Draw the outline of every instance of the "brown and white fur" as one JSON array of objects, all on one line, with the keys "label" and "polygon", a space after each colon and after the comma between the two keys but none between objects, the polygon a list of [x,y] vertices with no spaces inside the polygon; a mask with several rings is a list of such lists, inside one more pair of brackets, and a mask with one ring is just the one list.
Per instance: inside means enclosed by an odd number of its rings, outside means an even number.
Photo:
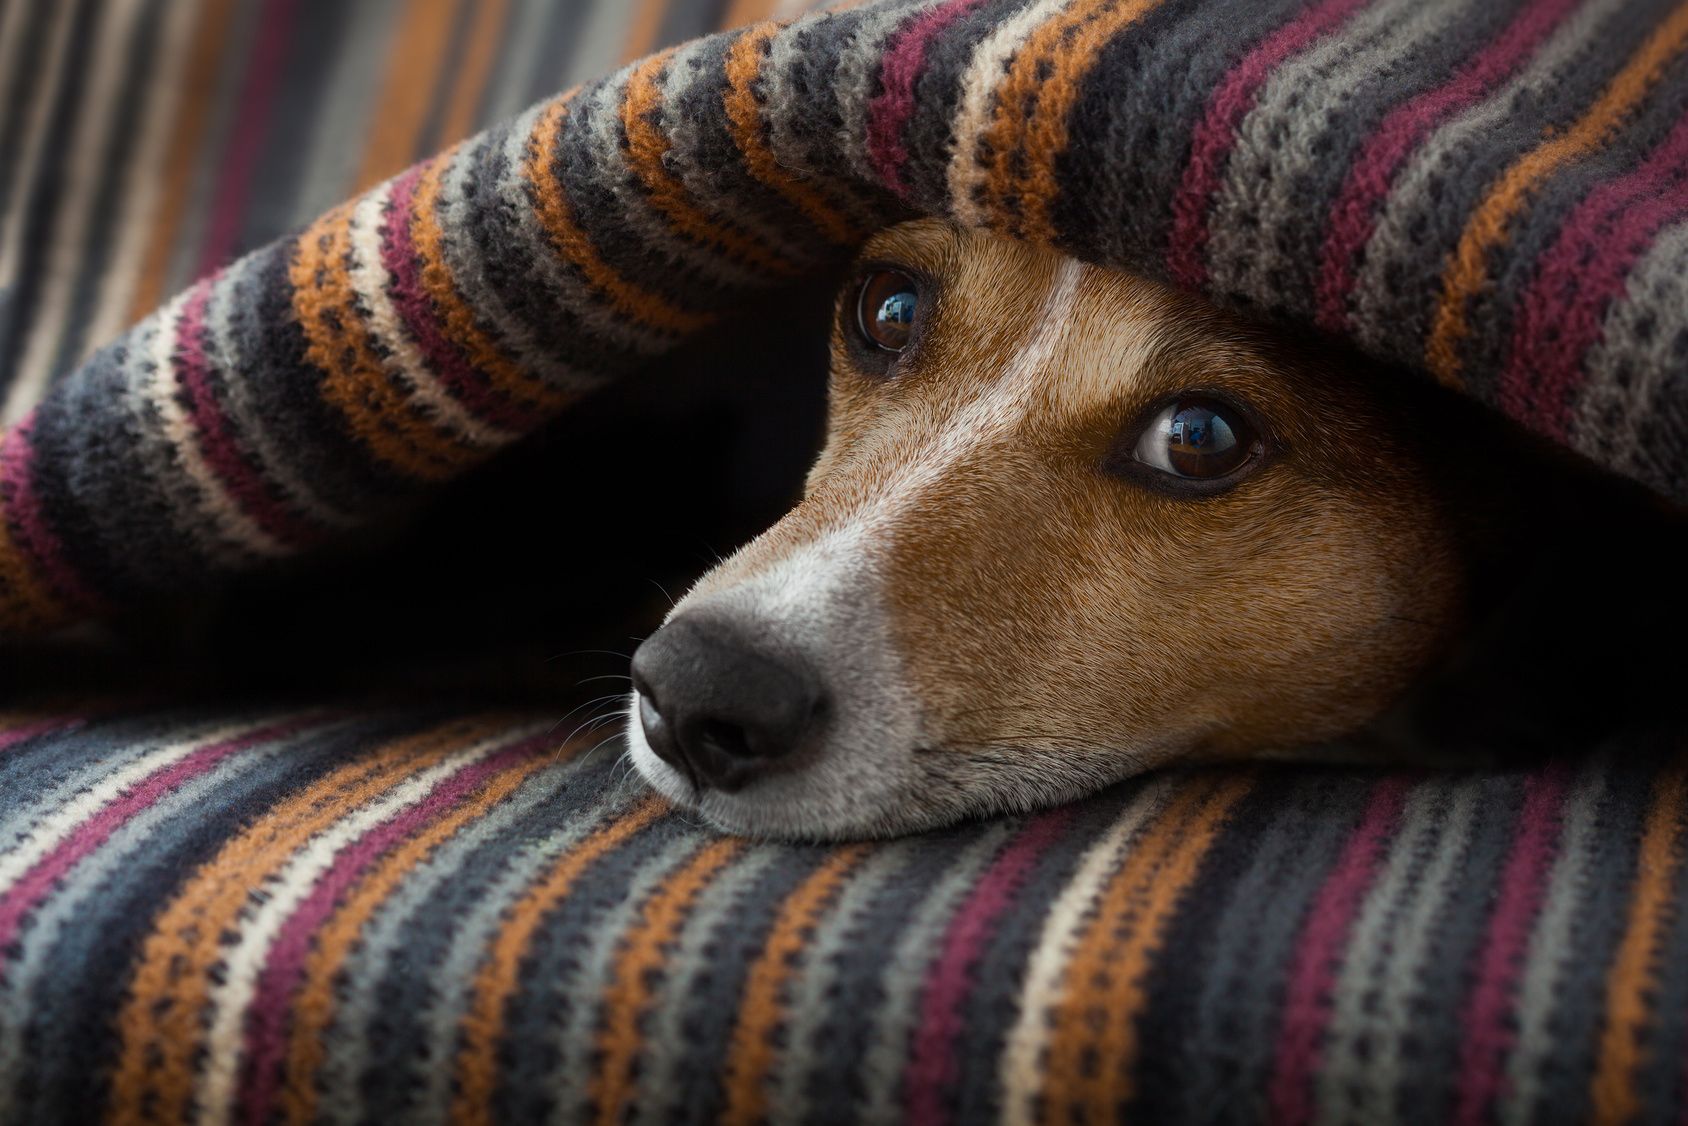
[{"label": "brown and white fur", "polygon": [[[742,784],[717,790],[656,754],[641,728],[641,692],[631,697],[630,760],[653,787],[726,829],[755,835],[841,837],[907,832],[980,813],[1043,807],[1166,763],[1335,754],[1330,739],[1397,723],[1414,686],[1483,661],[1462,648],[1513,551],[1515,482],[1488,491],[1472,479],[1511,471],[1520,457],[1577,481],[1583,477],[1511,433],[1497,439],[1469,405],[1328,345],[1288,337],[1158,284],[936,220],[883,231],[863,251],[864,270],[886,265],[924,279],[916,339],[885,371],[863,361],[849,285],[834,329],[829,438],[794,511],[698,582],[668,618],[728,631],[772,660],[814,669],[826,697],[797,757]],[[1178,495],[1119,468],[1145,410],[1190,390],[1218,393],[1246,408],[1262,435],[1258,464],[1232,486],[1211,495]]]}]

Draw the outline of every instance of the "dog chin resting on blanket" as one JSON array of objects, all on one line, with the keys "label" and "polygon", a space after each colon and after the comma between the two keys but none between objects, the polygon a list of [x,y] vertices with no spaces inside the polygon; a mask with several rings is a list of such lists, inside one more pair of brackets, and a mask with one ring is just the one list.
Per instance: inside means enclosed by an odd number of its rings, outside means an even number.
[{"label": "dog chin resting on blanket", "polygon": [[631,761],[654,788],[727,830],[754,835],[829,838],[905,833],[980,813],[1045,807],[1163,764],[1270,758],[1462,762],[1557,750],[1643,702],[1662,683],[1655,642],[1680,637],[1681,525],[1638,489],[1604,479],[1457,395],[1326,343],[1259,326],[1163,286],[994,236],[921,220],[873,238],[840,297],[833,338],[829,438],[795,510],[699,582],[634,657],[629,729]]}]

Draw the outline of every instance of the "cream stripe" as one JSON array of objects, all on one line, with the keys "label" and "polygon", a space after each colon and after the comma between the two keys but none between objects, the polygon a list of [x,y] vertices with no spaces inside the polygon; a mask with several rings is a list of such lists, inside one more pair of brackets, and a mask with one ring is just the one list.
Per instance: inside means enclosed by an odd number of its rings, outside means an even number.
[{"label": "cream stripe", "polygon": [[1502,1100],[1495,1117],[1505,1126],[1526,1126],[1543,1118],[1544,1101],[1550,1097],[1550,1083],[1545,1073],[1556,1049],[1563,1043],[1560,1028],[1556,1027],[1569,982],[1588,971],[1587,952],[1578,943],[1590,921],[1589,900],[1599,882],[1610,877],[1604,867],[1609,838],[1601,833],[1600,814],[1609,785],[1610,756],[1601,754],[1575,782],[1561,816],[1561,828],[1546,894],[1531,933],[1516,988],[1515,1047],[1505,1066],[1513,1097]]},{"label": "cream stripe", "polygon": [[1438,267],[1425,287],[1407,286],[1404,292],[1392,279],[1404,266],[1409,277],[1424,254],[1418,227],[1441,194],[1437,181],[1460,176],[1488,137],[1517,126],[1521,107],[1528,107],[1533,91],[1553,88],[1586,61],[1585,50],[1608,32],[1604,22],[1623,12],[1624,0],[1587,0],[1556,30],[1512,79],[1437,127],[1400,168],[1377,215],[1374,232],[1366,244],[1351,299],[1355,312],[1350,326],[1353,337],[1367,349],[1386,354],[1392,352],[1392,342],[1404,332],[1412,334],[1412,347],[1421,345],[1420,329],[1410,328],[1424,296],[1442,283]]},{"label": "cream stripe", "polygon": [[[476,277],[485,271],[483,249],[471,233],[472,209],[482,204],[479,195],[470,191],[470,179],[476,175],[483,142],[478,141],[461,146],[449,161],[441,176],[439,225],[447,268],[453,279]],[[591,387],[602,379],[578,370],[535,338],[530,324],[520,316],[513,314],[492,285],[476,286],[473,305],[476,318],[485,320],[492,328],[499,342],[515,354],[516,364],[529,374],[557,388],[577,390]]]},{"label": "cream stripe", "polygon": [[[40,298],[0,415],[0,424],[10,425],[37,405],[51,376],[87,249],[97,196],[108,177],[104,162],[122,103],[117,96],[128,73],[126,62],[142,0],[118,0],[99,22],[99,36],[87,67],[78,80],[82,85],[77,117],[68,140],[69,158],[43,265],[39,269]],[[10,274],[0,265],[0,278]]]},{"label": "cream stripe", "polygon": [[203,0],[177,0],[170,5],[157,52],[146,64],[147,75],[141,124],[125,178],[130,188],[122,192],[113,228],[117,241],[101,281],[93,316],[78,347],[78,361],[111,341],[127,326],[133,295],[143,264],[167,173],[166,162],[171,141],[171,132],[183,95],[184,60]]},{"label": "cream stripe", "polygon": [[[0,889],[8,889],[86,821],[149,775],[185,758],[197,750],[254,731],[263,724],[250,723],[223,727],[160,747],[100,776],[98,782],[79,793],[28,828],[15,844],[0,855]],[[273,717],[263,723],[278,722]]]},{"label": "cream stripe", "polygon": [[496,448],[516,438],[515,434],[475,419],[436,377],[401,322],[387,290],[391,278],[380,258],[380,225],[394,185],[390,182],[367,193],[354,206],[347,225],[352,249],[349,278],[360,303],[368,309],[368,331],[390,353],[386,368],[402,376],[409,391],[405,398],[425,406],[430,420],[484,448]]},{"label": "cream stripe", "polygon": [[[55,92],[60,89],[67,57],[71,26],[76,6],[70,3],[54,4],[57,21],[49,33],[47,49],[48,62],[43,75],[35,87],[37,97],[31,108],[20,149],[23,155],[15,171],[14,188],[6,214],[0,218],[0,293],[10,288],[16,279],[22,226],[40,162],[48,144],[47,129]],[[27,0],[13,0],[13,7],[27,7]],[[0,422],[9,423],[11,418],[0,416]]]},{"label": "cream stripe", "polygon": [[1048,1002],[1058,994],[1065,969],[1076,949],[1087,917],[1113,874],[1124,864],[1128,849],[1149,821],[1165,806],[1173,791],[1173,779],[1161,778],[1145,786],[1125,808],[1105,835],[1089,847],[1070,880],[1049,910],[1045,924],[1031,958],[1020,1000],[1017,1019],[1007,1038],[1000,1063],[1003,1088],[1003,1120],[1006,1126],[1030,1126],[1036,1119],[1036,1101],[1043,1084],[1043,1062],[1048,1050],[1051,1031],[1047,1018]]},{"label": "cream stripe", "polygon": [[979,137],[991,123],[997,89],[1014,54],[1040,24],[1062,12],[1073,0],[1037,0],[1001,25],[976,48],[962,83],[962,96],[953,120],[954,146],[951,153],[947,179],[952,217],[966,226],[982,226],[986,220],[986,212],[973,201],[974,190],[982,183],[985,174],[975,159]]},{"label": "cream stripe", "polygon": [[156,413],[161,435],[175,452],[180,470],[194,487],[195,506],[229,547],[261,557],[278,558],[291,554],[291,550],[268,533],[245,513],[204,458],[194,424],[177,397],[174,354],[179,322],[192,289],[177,296],[159,318],[159,330],[153,340],[153,371],[145,373],[136,393]]},{"label": "cream stripe", "polygon": [[1343,962],[1334,992],[1332,1017],[1323,1070],[1317,1080],[1318,1099],[1317,1120],[1330,1126],[1344,1122],[1388,1123],[1397,1119],[1396,1093],[1401,1079],[1399,1061],[1404,1053],[1399,1041],[1411,1027],[1410,1004],[1417,989],[1437,910],[1445,906],[1445,896],[1456,863],[1462,860],[1478,813],[1478,792],[1470,786],[1452,787],[1444,784],[1413,792],[1403,817],[1404,831],[1390,847],[1384,872],[1362,905],[1349,946],[1356,953]]},{"label": "cream stripe", "polygon": [[543,729],[544,724],[533,724],[482,740],[411,777],[359,809],[353,810],[306,844],[280,870],[255,889],[262,895],[233,943],[224,949],[224,974],[207,995],[212,1017],[205,1041],[211,1053],[196,1083],[195,1102],[202,1122],[217,1124],[231,1120],[243,1053],[243,1025],[270,950],[281,929],[320,878],[328,871],[338,853],[377,825],[427,797],[442,782],[496,751]]},{"label": "cream stripe", "polygon": [[[643,328],[604,303],[591,287],[572,273],[544,231],[533,201],[534,186],[526,179],[527,151],[542,117],[552,103],[542,101],[512,123],[502,142],[504,167],[495,189],[510,214],[510,232],[528,252],[526,266],[546,295],[569,310],[593,337],[642,357],[664,353],[677,339],[673,333]],[[549,146],[550,136],[537,140]]]},{"label": "cream stripe", "polygon": [[[281,447],[285,439],[272,434],[269,427],[276,421],[252,400],[253,389],[247,376],[226,382],[223,406],[230,421],[241,435],[247,452],[260,464],[263,475],[299,509],[323,524],[343,528],[355,526],[362,521],[325,499],[296,467]],[[262,282],[245,275],[261,273],[263,259],[250,255],[230,266],[223,281],[212,294],[206,315],[208,334],[207,350],[213,364],[225,372],[243,371],[241,342],[235,331],[235,318],[244,308],[240,299]]]}]

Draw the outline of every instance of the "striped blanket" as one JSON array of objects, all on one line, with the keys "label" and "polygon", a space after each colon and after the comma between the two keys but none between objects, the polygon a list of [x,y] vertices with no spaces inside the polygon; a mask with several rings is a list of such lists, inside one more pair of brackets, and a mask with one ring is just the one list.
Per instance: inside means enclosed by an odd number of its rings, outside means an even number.
[{"label": "striped blanket", "polygon": [[7,717],[0,741],[0,1119],[8,1121],[481,1122],[1051,1121],[1614,1122],[1672,1119],[1688,1078],[1688,869],[1683,852],[1688,763],[1648,764],[1636,748],[1524,773],[1422,776],[1308,770],[1174,773],[1136,782],[1074,806],[881,844],[827,847],[757,843],[719,836],[670,811],[589,746],[559,748],[545,716],[110,711]]},{"label": "striped blanket", "polygon": [[[564,739],[559,713],[116,700],[54,679],[28,635],[196,597],[210,583],[311,554],[485,462],[613,378],[636,372],[842,262],[871,229],[908,214],[936,213],[1165,278],[1267,316],[1314,325],[1451,385],[1680,502],[1688,489],[1688,5],[1657,0],[874,0],[786,23],[805,3],[494,0],[14,0],[0,9],[0,668],[47,678],[54,700],[0,715],[0,1121],[635,1121],[1504,1121],[1675,1120],[1688,1102],[1688,759],[1675,729],[1517,771],[1400,774],[1311,768],[1168,772],[1061,809],[880,844],[820,847],[724,839],[668,810],[628,778],[614,745]],[[772,16],[782,19],[665,49],[692,34]],[[520,500],[556,519],[556,489]]]}]

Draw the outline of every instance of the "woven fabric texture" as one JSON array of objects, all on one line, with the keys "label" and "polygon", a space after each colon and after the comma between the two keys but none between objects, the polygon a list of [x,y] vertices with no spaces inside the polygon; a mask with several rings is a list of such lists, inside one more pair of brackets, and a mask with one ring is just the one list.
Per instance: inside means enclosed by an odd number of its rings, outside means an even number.
[{"label": "woven fabric texture", "polygon": [[[30,633],[294,558],[487,459],[606,381],[639,369],[756,298],[837,266],[871,230],[909,214],[937,213],[1169,279],[1263,314],[1313,324],[1469,393],[1669,497],[1687,499],[1688,5],[1632,0],[882,0],[648,52],[716,27],[793,14],[801,4],[500,0],[12,0],[0,16],[0,638]],[[1163,773],[1061,809],[872,845],[791,846],[722,838],[649,797],[608,744],[564,740],[556,715],[114,702],[0,713],[0,1122],[837,1121],[1538,1122],[1679,1120],[1688,1104],[1688,758],[1676,731],[1525,769],[1455,774],[1272,768]]]},{"label": "woven fabric texture", "polygon": [[7,716],[0,724],[0,1112],[5,1121],[481,1122],[1064,1121],[1664,1122],[1683,1109],[1688,1056],[1687,872],[1688,759],[1642,758],[1643,746],[1525,772],[1433,776],[1308,770],[1174,773],[1138,781],[1071,807],[867,846],[776,845],[722,837],[670,811],[629,778],[609,748],[559,747],[548,721],[515,716],[224,712]]},{"label": "woven fabric texture", "polygon": [[[1652,0],[1373,1],[884,0],[786,23],[768,22],[659,53],[536,106],[416,166],[238,262],[220,266],[235,230],[218,203],[196,265],[219,267],[65,376],[29,411],[27,384],[46,371],[29,342],[12,371],[14,420],[0,444],[0,627],[25,631],[296,554],[394,500],[476,465],[604,380],[632,370],[770,288],[845,258],[867,232],[909,212],[938,213],[1160,276],[1266,313],[1314,323],[1494,403],[1511,416],[1679,499],[1688,497],[1684,171],[1688,164],[1688,9]],[[226,157],[259,176],[256,145],[237,135]],[[54,233],[38,224],[27,241],[51,257]],[[21,311],[46,316],[60,307],[49,293]],[[97,161],[72,187],[100,182]]]}]

